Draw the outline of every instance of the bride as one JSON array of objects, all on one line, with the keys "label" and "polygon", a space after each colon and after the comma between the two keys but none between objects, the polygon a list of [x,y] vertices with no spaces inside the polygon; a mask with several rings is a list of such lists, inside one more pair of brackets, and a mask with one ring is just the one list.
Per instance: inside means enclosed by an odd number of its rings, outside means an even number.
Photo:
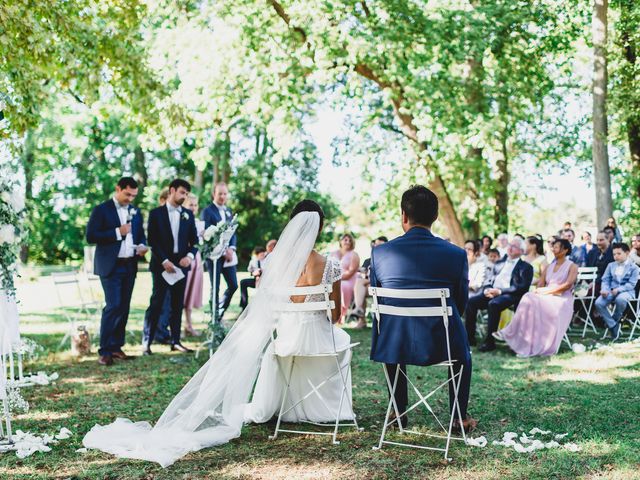
[{"label": "bride", "polygon": [[[329,323],[324,312],[279,312],[273,307],[286,302],[317,301],[313,296],[288,298],[278,291],[296,286],[309,286],[324,283],[332,283],[331,298],[336,305],[332,312],[332,322],[336,322],[340,313],[340,264],[315,252],[314,245],[323,225],[324,215],[320,205],[310,200],[303,200],[295,206],[289,222],[282,233],[273,252],[265,259],[263,276],[253,298],[216,352],[173,399],[154,427],[147,422],[134,422],[120,417],[107,426],[95,425],[83,439],[84,446],[101,450],[122,457],[155,461],[165,468],[188,453],[227,442],[239,436],[244,423],[269,421],[278,411],[282,400],[283,382],[274,353],[281,356],[327,352],[335,349],[340,352],[339,362],[345,371],[351,359],[349,334]],[[319,395],[312,395],[285,416],[283,421],[306,421],[323,422],[336,420],[328,413],[337,411],[342,391],[342,383],[339,374],[319,388]],[[308,380],[314,385],[321,383],[336,366],[334,358],[298,358],[290,384],[291,395],[298,400],[309,391]],[[340,413],[340,420],[352,420],[351,395],[351,378],[348,374],[346,400]],[[274,328],[276,332],[275,341],[271,341]]]}]

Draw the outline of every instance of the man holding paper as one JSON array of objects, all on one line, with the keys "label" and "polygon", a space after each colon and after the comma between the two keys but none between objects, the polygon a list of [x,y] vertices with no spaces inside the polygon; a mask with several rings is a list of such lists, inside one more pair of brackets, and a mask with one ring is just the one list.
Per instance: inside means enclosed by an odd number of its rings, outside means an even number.
[{"label": "man holding paper", "polygon": [[182,207],[191,189],[190,184],[183,179],[175,179],[169,186],[169,196],[165,205],[152,210],[149,215],[148,238],[152,251],[150,269],[152,274],[153,288],[149,306],[145,314],[143,338],[147,339],[143,344],[143,355],[151,354],[150,346],[153,341],[166,295],[170,292],[170,309],[169,322],[171,334],[171,349],[185,353],[191,351],[180,343],[181,320],[186,282],[185,278],[197,251],[198,240],[194,216],[190,210]]},{"label": "man holding paper", "polygon": [[128,360],[133,358],[121,351],[125,342],[126,326],[129,313],[131,297],[137,273],[138,256],[144,256],[147,251],[142,215],[132,204],[138,192],[138,183],[131,177],[123,177],[118,181],[114,197],[99,205],[93,209],[86,230],[86,239],[89,244],[96,244],[94,259],[94,273],[100,277],[105,297],[105,306],[102,312],[100,334],[99,363],[106,366],[112,365],[114,358]]}]

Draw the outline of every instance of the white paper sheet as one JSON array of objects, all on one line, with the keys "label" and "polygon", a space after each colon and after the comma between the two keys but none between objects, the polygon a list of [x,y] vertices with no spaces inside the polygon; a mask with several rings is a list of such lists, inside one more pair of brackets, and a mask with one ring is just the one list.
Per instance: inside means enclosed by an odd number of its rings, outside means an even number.
[{"label": "white paper sheet", "polygon": [[180,269],[176,267],[174,273],[170,273],[166,271],[162,271],[162,275],[165,280],[169,285],[173,285],[185,277],[185,276],[181,269]]}]

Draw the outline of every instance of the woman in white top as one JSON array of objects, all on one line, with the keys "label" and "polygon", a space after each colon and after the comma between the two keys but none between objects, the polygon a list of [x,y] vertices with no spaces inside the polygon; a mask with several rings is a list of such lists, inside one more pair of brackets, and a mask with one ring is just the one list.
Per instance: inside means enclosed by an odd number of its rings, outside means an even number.
[{"label": "woman in white top", "polygon": [[479,293],[486,281],[488,268],[486,262],[482,261],[479,242],[472,240],[467,240],[464,246],[467,256],[469,267],[468,273],[469,283],[469,296]]}]

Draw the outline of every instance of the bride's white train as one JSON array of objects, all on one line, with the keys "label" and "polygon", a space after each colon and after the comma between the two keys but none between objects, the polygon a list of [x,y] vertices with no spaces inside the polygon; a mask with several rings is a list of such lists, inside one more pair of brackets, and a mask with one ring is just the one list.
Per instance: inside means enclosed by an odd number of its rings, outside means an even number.
[{"label": "bride's white train", "polygon": [[[279,354],[311,353],[328,350],[326,342],[331,342],[331,328],[335,329],[336,350],[342,351],[340,362],[346,366],[351,359],[348,334],[330,324],[322,314],[283,314],[273,310],[273,306],[289,301],[288,297],[278,292],[295,286],[313,249],[321,223],[320,215],[316,212],[303,211],[294,216],[282,233],[275,249],[267,258],[260,285],[250,303],[215,354],[193,377],[173,400],[154,426],[147,422],[134,422],[121,418],[106,426],[93,426],[82,442],[88,448],[99,449],[117,456],[154,461],[165,467],[190,452],[227,442],[239,436],[244,422],[261,422],[269,420],[279,409],[283,384],[272,354],[274,347]],[[327,408],[312,400],[312,396],[290,413],[284,420],[334,421],[327,417]],[[335,362],[326,365],[319,359],[313,359],[313,365],[302,365],[292,383],[292,391],[301,390],[307,378],[326,377],[326,369],[335,367]],[[326,403],[339,402],[343,386],[336,381],[323,386],[323,397]],[[322,282],[333,282],[340,277],[339,266],[327,259]],[[340,415],[345,419],[351,419],[351,381],[348,377],[348,397]],[[271,342],[271,333],[277,326],[278,334],[275,344]],[[250,403],[254,383],[255,392]]]}]

